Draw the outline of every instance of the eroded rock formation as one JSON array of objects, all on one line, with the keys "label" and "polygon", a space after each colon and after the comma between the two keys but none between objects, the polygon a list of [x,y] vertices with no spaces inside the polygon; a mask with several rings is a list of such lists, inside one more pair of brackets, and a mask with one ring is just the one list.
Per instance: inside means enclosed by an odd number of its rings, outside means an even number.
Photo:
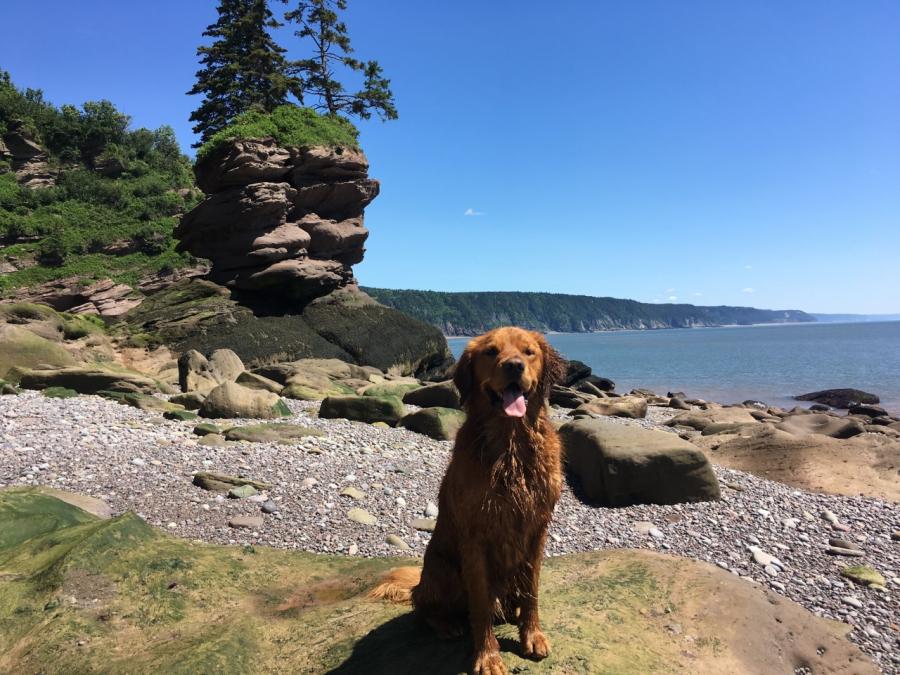
[{"label": "eroded rock formation", "polygon": [[212,261],[210,279],[237,290],[272,293],[291,299],[310,300],[352,283],[352,265],[362,261],[368,231],[363,224],[363,210],[379,194],[379,181],[367,178],[368,162],[363,152],[346,148],[316,147],[282,148],[271,139],[236,140],[204,157],[195,168],[196,177],[207,198],[183,218],[174,235],[180,240],[179,249]]},{"label": "eroded rock formation", "polygon": [[9,129],[0,140],[0,159],[10,161],[18,183],[25,187],[33,189],[54,186],[59,172],[50,167],[48,154],[31,136],[20,121],[11,121],[9,125]]}]

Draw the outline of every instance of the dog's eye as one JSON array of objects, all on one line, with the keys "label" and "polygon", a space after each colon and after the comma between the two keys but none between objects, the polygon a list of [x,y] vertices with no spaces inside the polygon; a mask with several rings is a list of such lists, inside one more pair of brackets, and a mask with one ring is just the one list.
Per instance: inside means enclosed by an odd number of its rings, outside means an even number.
[{"label": "dog's eye", "polygon": [[535,355],[535,351],[532,349],[531,348],[527,348],[524,352],[527,356],[531,357]]},{"label": "dog's eye", "polygon": [[500,351],[496,348],[498,347],[491,347],[487,348],[484,353],[488,356],[492,357],[496,357]]}]

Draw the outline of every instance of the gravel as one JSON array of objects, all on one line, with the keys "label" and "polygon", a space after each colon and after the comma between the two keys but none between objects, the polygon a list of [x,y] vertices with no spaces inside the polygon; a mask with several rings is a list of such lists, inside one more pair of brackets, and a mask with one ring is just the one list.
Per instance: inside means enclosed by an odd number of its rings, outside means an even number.
[{"label": "gravel", "polygon": [[[452,445],[401,429],[387,429],[341,420],[320,420],[311,414],[317,403],[287,401],[294,415],[283,421],[322,429],[327,434],[291,444],[232,442],[219,446],[201,445],[192,430],[195,423],[172,421],[94,396],[52,400],[27,391],[21,395],[0,397],[0,486],[44,484],[105,499],[116,514],[131,510],[152,524],[180,537],[230,545],[258,544],[281,548],[351,555],[422,555],[431,532],[413,527],[437,516],[437,491]],[[714,467],[724,491],[720,502],[607,509],[584,505],[567,485],[554,516],[546,549],[549,556],[608,548],[642,548],[703,560],[792,599],[818,615],[851,625],[850,637],[889,674],[900,674],[900,543],[891,539],[900,528],[899,506],[876,499],[814,494],[731,469]],[[241,500],[202,490],[191,483],[193,473],[202,470],[237,475],[272,484],[272,489]],[[841,567],[858,564],[873,567],[887,579],[884,591],[860,586],[840,576]],[[651,406],[647,420],[608,419],[655,429],[676,411]],[[855,549],[862,549],[862,556],[849,558],[827,549],[836,536]]]}]

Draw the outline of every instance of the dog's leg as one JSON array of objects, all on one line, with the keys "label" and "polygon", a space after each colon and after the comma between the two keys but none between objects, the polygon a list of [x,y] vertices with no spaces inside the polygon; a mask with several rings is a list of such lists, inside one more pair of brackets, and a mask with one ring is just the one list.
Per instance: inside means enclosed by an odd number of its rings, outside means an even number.
[{"label": "dog's leg", "polygon": [[430,546],[426,551],[421,581],[412,591],[412,599],[415,610],[419,615],[436,633],[440,639],[452,639],[463,635],[465,623],[466,599],[458,569]]},{"label": "dog's leg", "polygon": [[507,675],[507,670],[500,655],[498,642],[493,632],[492,622],[495,606],[495,599],[492,593],[486,554],[478,547],[472,546],[463,552],[462,569],[468,598],[468,608],[474,646],[474,660],[473,671],[474,675]]},{"label": "dog's leg", "polygon": [[531,546],[532,556],[521,573],[521,600],[519,620],[520,641],[523,653],[526,657],[539,660],[547,657],[550,652],[550,645],[540,626],[538,606],[539,580],[546,533],[545,528],[541,533],[535,536],[535,540]]}]

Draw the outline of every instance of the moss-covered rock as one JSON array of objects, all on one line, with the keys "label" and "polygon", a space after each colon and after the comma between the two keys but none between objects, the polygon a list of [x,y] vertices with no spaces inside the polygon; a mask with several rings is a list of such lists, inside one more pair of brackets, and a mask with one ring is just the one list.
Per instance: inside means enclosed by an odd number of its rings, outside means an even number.
[{"label": "moss-covered rock", "polygon": [[884,586],[886,582],[884,576],[876,570],[868,566],[863,565],[845,566],[840,571],[840,575],[854,582],[865,586],[874,585]]},{"label": "moss-covered rock", "polygon": [[[24,490],[0,491],[0,654],[0,672],[57,675],[65,673],[222,673],[226,675],[259,672],[367,674],[428,672],[463,673],[470,667],[471,638],[440,640],[404,606],[370,601],[365,596],[387,569],[413,560],[320,555],[268,549],[205,545],[168,536],[129,513],[104,521],[54,498]],[[794,672],[798,663],[818,674],[874,675],[878,669],[846,639],[849,626],[817,617],[789,600],[763,591],[712,565],[644,551],[615,550],[547,559],[541,579],[542,625],[554,648],[549,658],[538,663],[521,658],[517,632],[511,625],[496,626],[503,659],[512,673],[733,673],[747,675]]]},{"label": "moss-covered rock", "polygon": [[70,398],[78,397],[78,392],[72,389],[56,386],[46,388],[42,391],[42,395],[48,398],[57,398],[61,399]]},{"label": "moss-covered rock", "polygon": [[380,306],[363,294],[344,290],[319,299],[305,306],[287,308],[279,304],[263,305],[259,299],[249,299],[208,281],[195,279],[183,281],[149,297],[138,307],[126,315],[122,330],[141,335],[147,344],[164,344],[177,351],[193,349],[206,353],[219,348],[231,348],[247,364],[308,358],[331,358],[430,380],[445,373],[453,361],[445,339],[438,329],[391,309]]},{"label": "moss-covered rock", "polygon": [[25,328],[15,325],[6,325],[0,324],[0,377],[12,380],[15,375],[11,372],[13,368],[24,369],[30,369],[39,365],[60,366],[75,365],[75,360],[69,352],[58,343],[36,334]]},{"label": "moss-covered rock", "polygon": [[362,395],[379,397],[390,396],[402,399],[407,393],[421,388],[421,384],[417,380],[406,379],[401,381],[388,381],[383,383],[373,384],[367,387],[362,391]]},{"label": "moss-covered rock", "polygon": [[384,422],[393,426],[397,424],[404,415],[405,409],[401,400],[396,397],[352,396],[330,396],[323,400],[318,413],[319,417],[325,419],[339,418],[368,423]]},{"label": "moss-covered rock", "polygon": [[400,420],[400,425],[412,431],[426,435],[437,440],[453,440],[465,420],[465,415],[462,411],[450,408],[433,407],[425,408],[405,416]]},{"label": "moss-covered rock", "polygon": [[198,411],[201,416],[209,418],[238,418],[271,419],[281,417],[290,416],[291,412],[277,394],[267,391],[248,388],[233,382],[224,382],[209,393]]},{"label": "moss-covered rock", "polygon": [[27,370],[18,372],[19,385],[27,389],[44,389],[50,387],[64,387],[73,389],[82,394],[96,394],[101,391],[108,391],[126,393],[142,393],[147,394],[159,391],[160,384],[152,379],[134,372],[93,367],[66,367],[64,368]]},{"label": "moss-covered rock", "polygon": [[198,418],[197,414],[193,412],[181,409],[174,410],[168,410],[163,413],[163,418],[174,421],[192,421]]},{"label": "moss-covered rock", "polygon": [[240,487],[248,485],[258,490],[266,490],[272,487],[270,484],[238,476],[234,476],[213,472],[198,472],[194,474],[193,483],[196,486],[209,491],[220,492],[227,492],[236,487]]}]

